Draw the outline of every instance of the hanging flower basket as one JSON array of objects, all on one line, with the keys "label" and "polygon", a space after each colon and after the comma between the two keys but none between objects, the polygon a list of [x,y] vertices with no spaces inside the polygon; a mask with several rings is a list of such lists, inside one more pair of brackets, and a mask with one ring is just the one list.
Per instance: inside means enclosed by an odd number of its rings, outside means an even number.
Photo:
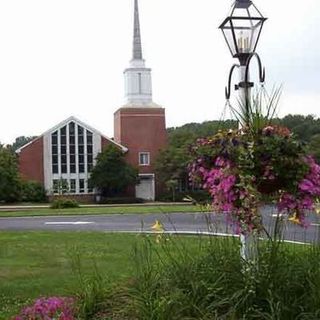
[{"label": "hanging flower basket", "polygon": [[268,125],[257,131],[254,135],[247,129],[219,133],[212,137],[198,140],[196,144],[190,149],[195,159],[190,166],[190,178],[201,184],[204,189],[208,190],[211,195],[214,210],[225,213],[237,232],[245,234],[255,230],[260,231],[262,227],[261,218],[257,209],[263,202],[265,198],[276,202],[279,212],[286,212],[298,223],[303,226],[308,226],[305,217],[306,210],[314,210],[314,203],[320,195],[320,168],[313,158],[307,155],[303,147],[287,128],[273,125]]}]

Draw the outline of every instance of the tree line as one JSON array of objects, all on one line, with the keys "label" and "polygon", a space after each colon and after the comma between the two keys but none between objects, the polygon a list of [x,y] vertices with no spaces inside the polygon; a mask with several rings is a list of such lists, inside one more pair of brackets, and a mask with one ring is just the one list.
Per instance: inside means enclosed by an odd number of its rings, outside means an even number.
[{"label": "tree line", "polygon": [[[158,175],[167,187],[167,189],[172,191],[176,190],[181,192],[192,189],[189,182],[188,172],[187,168],[192,159],[189,150],[190,146],[199,138],[204,138],[216,134],[219,130],[234,129],[238,129],[238,123],[233,120],[226,120],[218,121],[214,120],[201,123],[189,123],[179,127],[172,128],[168,128],[168,145],[166,149],[162,150],[157,160],[156,167]],[[317,160],[320,161],[320,119],[312,115],[302,116],[304,115],[293,115],[289,114],[283,118],[277,118],[273,119],[273,123],[278,125],[287,127],[298,139],[304,143],[305,147],[310,154],[314,155]]]}]

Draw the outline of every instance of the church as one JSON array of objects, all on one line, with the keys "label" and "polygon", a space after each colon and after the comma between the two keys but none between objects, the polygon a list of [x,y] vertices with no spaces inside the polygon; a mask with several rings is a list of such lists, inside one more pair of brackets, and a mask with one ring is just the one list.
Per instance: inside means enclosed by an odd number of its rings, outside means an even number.
[{"label": "church", "polygon": [[63,182],[68,186],[66,194],[81,201],[94,201],[95,192],[88,183],[90,172],[95,164],[95,159],[105,146],[112,144],[123,151],[127,162],[137,168],[139,172],[140,183],[135,187],[134,196],[145,200],[154,201],[159,192],[159,185],[154,165],[160,150],[166,146],[167,140],[165,117],[165,109],[153,102],[152,95],[152,88],[151,69],[146,67],[142,52],[138,4],[138,0],[134,1],[134,22],[132,58],[128,67],[124,71],[125,104],[114,112],[114,137],[110,138],[87,124],[72,116],[66,119],[17,150],[20,173],[23,179],[37,181],[43,185],[49,196],[59,195],[59,183]]}]

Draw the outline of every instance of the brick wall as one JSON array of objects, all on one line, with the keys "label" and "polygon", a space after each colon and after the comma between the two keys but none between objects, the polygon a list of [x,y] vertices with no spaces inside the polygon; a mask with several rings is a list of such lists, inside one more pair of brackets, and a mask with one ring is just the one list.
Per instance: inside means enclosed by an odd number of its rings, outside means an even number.
[{"label": "brick wall", "polygon": [[[129,149],[126,155],[126,160],[132,165],[138,168],[140,173],[155,173],[154,164],[160,150],[164,148],[167,144],[167,136],[165,118],[165,109],[161,108],[121,108],[114,113],[114,135],[115,141],[123,145]],[[150,152],[150,166],[139,166],[139,152]],[[156,178],[156,194],[159,194],[159,187]]]},{"label": "brick wall", "polygon": [[19,159],[19,169],[22,179],[36,181],[44,185],[44,179],[43,156],[43,137],[36,138],[32,143],[23,148],[18,155]]}]

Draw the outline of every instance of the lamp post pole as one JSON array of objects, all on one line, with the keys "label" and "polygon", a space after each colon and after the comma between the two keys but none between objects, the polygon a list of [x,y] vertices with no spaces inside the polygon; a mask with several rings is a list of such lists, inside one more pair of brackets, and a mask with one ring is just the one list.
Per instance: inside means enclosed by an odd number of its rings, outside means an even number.
[{"label": "lamp post pole", "polygon": [[[239,74],[240,82],[235,85],[235,90],[239,90],[239,94],[240,108],[239,112],[241,115],[239,126],[244,127],[250,127],[250,118],[251,88],[255,85],[249,79],[249,68],[252,58],[255,57],[258,62],[260,83],[263,83],[265,78],[265,71],[262,67],[260,58],[255,51],[261,32],[264,22],[267,20],[256,7],[251,0],[235,0],[230,13],[223,21],[219,28],[221,29],[232,56],[239,60],[239,64],[234,64],[231,69],[229,75],[228,87],[226,87],[225,94],[227,100],[230,100],[232,75],[235,68],[239,69]],[[247,261],[251,261],[255,259],[257,252],[257,235],[254,233],[245,234],[240,236],[241,244],[241,257]],[[257,208],[252,208],[252,210],[257,210]]]}]

